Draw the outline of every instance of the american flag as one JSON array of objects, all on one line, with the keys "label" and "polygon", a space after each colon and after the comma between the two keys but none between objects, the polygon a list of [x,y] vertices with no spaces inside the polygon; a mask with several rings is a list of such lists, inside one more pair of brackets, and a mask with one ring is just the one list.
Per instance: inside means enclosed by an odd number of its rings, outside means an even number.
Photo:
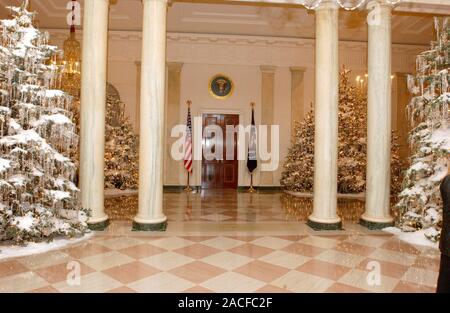
[{"label": "american flag", "polygon": [[189,173],[192,172],[192,127],[191,118],[190,105],[188,108],[187,120],[186,129],[186,135],[184,147],[184,166],[185,168]]}]

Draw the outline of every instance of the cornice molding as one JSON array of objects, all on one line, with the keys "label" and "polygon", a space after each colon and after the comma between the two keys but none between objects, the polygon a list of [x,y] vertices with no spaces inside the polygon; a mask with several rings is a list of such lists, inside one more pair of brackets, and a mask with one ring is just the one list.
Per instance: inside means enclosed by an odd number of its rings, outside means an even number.
[{"label": "cornice molding", "polygon": [[[292,48],[305,48],[314,49],[315,39],[303,38],[277,37],[255,36],[232,35],[212,34],[186,33],[167,32],[167,43],[173,44],[224,45],[252,46],[267,47]],[[142,36],[141,32],[133,31],[109,31],[108,39],[112,41],[142,41]],[[416,54],[419,51],[430,48],[425,45],[413,45],[397,44],[393,43],[392,48],[394,53]],[[357,51],[367,50],[367,42],[345,41],[339,41],[339,48],[344,49],[359,50]],[[64,41],[68,36],[68,31],[59,29],[46,29],[51,35],[52,41]],[[82,33],[78,31],[77,36],[79,41],[81,42]]]}]

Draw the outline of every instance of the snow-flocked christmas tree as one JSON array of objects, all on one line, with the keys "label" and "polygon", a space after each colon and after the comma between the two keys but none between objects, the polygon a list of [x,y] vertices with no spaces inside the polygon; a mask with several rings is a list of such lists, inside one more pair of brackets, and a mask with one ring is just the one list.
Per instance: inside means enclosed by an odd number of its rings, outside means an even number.
[{"label": "snow-flocked christmas tree", "polygon": [[408,106],[408,113],[413,128],[410,133],[409,140],[412,153],[410,166],[406,172],[399,201],[396,206],[399,218],[398,225],[403,231],[415,231],[423,228],[426,237],[433,241],[439,241],[442,219],[442,202],[439,189],[440,183],[447,173],[448,159],[450,152],[450,116],[449,112],[450,98],[450,18],[435,18],[435,27],[437,34],[437,41],[432,42],[431,49],[418,55],[416,64],[417,68],[416,76],[408,76],[408,87],[414,97]]},{"label": "snow-flocked christmas tree", "polygon": [[0,241],[9,241],[19,243],[30,241],[47,241],[60,236],[81,236],[87,229],[88,212],[80,209],[77,200],[78,190],[74,182],[77,168],[70,158],[76,154],[78,141],[71,111],[71,97],[63,92],[53,88],[58,85],[58,69],[50,60],[58,49],[48,44],[48,34],[41,32],[33,26],[34,13],[27,11],[28,1],[24,0],[20,7],[9,7],[13,18],[0,21],[0,153]]},{"label": "snow-flocked christmas tree", "polygon": [[[367,98],[364,91],[353,86],[349,80],[350,71],[344,68],[340,73],[339,96],[339,109],[338,116],[339,120],[338,189],[338,193],[351,194],[363,192],[365,188],[366,164],[366,152]],[[314,112],[311,110],[304,120],[296,125],[295,138],[288,152],[284,165],[284,170],[281,177],[281,185],[287,190],[298,192],[313,192],[314,164]],[[398,146],[394,135],[391,153],[391,188],[393,192],[398,192],[400,188],[400,178],[401,166],[398,154]]]}]

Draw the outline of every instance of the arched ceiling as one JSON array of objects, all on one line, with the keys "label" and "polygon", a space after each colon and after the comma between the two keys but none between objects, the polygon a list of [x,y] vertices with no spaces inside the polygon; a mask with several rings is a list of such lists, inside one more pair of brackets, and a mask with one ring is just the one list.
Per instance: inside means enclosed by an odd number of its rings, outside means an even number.
[{"label": "arched ceiling", "polygon": [[[264,5],[260,6],[212,3],[222,1],[204,1],[195,2],[173,2],[168,9],[168,21],[167,30],[172,32],[209,33],[243,35],[253,35],[287,37],[314,38],[314,13],[308,11],[301,7],[277,7]],[[433,37],[433,21],[430,15],[395,13],[393,17],[393,43],[408,44],[428,44]],[[109,26],[111,30],[132,31],[140,31],[142,26],[142,4],[140,0],[114,0],[115,4],[111,5]],[[67,28],[66,16],[69,12],[66,8],[68,1],[64,0],[31,0],[32,9],[38,12],[38,20],[40,28],[62,29]],[[367,41],[367,31],[364,11],[349,12],[340,10],[340,40]],[[0,18],[6,18],[8,13],[4,6],[20,4],[21,0],[0,0]],[[79,0],[82,8],[84,0]]]}]

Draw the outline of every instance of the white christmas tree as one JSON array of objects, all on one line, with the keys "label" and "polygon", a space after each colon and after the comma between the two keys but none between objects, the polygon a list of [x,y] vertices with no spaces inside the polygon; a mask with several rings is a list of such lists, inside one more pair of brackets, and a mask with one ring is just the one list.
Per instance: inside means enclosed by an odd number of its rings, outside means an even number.
[{"label": "white christmas tree", "polygon": [[8,7],[13,18],[0,21],[0,182],[0,241],[9,241],[20,243],[31,241],[48,241],[58,236],[81,236],[87,229],[87,212],[79,209],[77,197],[78,190],[74,182],[77,168],[70,158],[76,154],[78,140],[72,120],[71,105],[71,97],[60,90],[50,89],[58,85],[58,70],[51,60],[52,56],[57,52],[57,48],[48,44],[48,34],[41,32],[33,26],[34,13],[27,11],[28,1],[24,0],[21,7]]},{"label": "white christmas tree", "polygon": [[447,173],[448,159],[450,152],[450,116],[449,112],[450,96],[450,18],[439,19],[435,17],[435,27],[437,34],[437,41],[432,42],[431,49],[420,54],[417,58],[417,75],[408,77],[408,87],[414,97],[408,106],[408,111],[413,129],[409,138],[412,153],[410,166],[406,172],[399,201],[396,206],[399,214],[398,226],[404,231],[415,231],[423,228],[426,237],[433,241],[439,240],[442,220],[442,201],[440,195],[439,186],[441,181]]}]

